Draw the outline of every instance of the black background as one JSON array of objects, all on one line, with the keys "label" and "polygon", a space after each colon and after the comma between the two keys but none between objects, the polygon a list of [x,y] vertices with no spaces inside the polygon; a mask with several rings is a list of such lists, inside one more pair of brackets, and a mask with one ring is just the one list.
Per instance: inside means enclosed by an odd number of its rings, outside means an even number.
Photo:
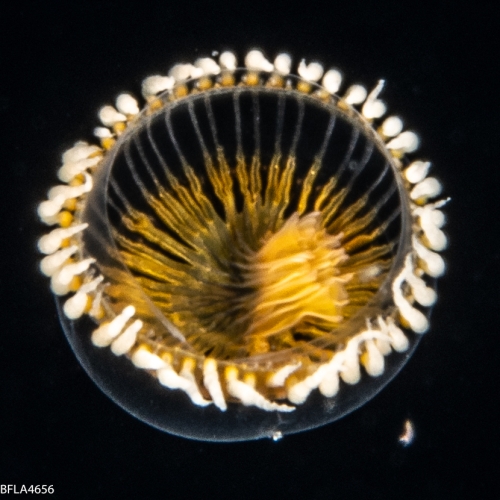
[{"label": "black background", "polygon": [[[419,2],[333,1],[323,3],[193,2],[19,2],[0,9],[0,133],[1,272],[2,306],[0,337],[0,484],[54,484],[56,498],[271,498],[414,498],[418,499],[499,498],[498,373],[499,248],[498,225],[499,202],[498,51],[499,8],[492,2],[437,2],[426,8]],[[191,61],[214,50],[234,49],[241,55],[253,47],[263,48],[272,59],[280,50],[342,68],[349,81],[373,86],[380,77],[388,81],[383,97],[422,138],[421,157],[430,158],[452,201],[448,206],[450,247],[446,254],[449,271],[439,284],[439,301],[433,313],[431,329],[404,370],[378,397],[335,424],[280,440],[227,444],[195,442],[164,434],[128,416],[96,388],[77,363],[62,333],[48,284],[37,270],[36,240],[44,229],[36,220],[36,205],[55,181],[61,153],[79,139],[86,138],[97,123],[96,111],[126,89],[138,94],[143,77],[164,72],[177,61]],[[412,418],[417,434],[413,445],[403,449],[397,440],[406,418]]]}]

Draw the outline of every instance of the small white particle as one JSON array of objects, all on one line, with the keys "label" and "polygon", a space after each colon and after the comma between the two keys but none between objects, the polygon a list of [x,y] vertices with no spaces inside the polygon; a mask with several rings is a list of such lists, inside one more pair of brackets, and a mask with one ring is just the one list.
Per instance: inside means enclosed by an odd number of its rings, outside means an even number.
[{"label": "small white particle", "polygon": [[283,437],[283,435],[281,431],[275,431],[274,433],[273,431],[272,437],[271,435],[273,441],[276,442],[282,439]]},{"label": "small white particle", "polygon": [[404,423],[403,431],[401,435],[399,436],[398,440],[400,444],[404,447],[406,447],[410,445],[414,441],[415,435],[415,431],[414,426],[411,420],[407,419]]}]

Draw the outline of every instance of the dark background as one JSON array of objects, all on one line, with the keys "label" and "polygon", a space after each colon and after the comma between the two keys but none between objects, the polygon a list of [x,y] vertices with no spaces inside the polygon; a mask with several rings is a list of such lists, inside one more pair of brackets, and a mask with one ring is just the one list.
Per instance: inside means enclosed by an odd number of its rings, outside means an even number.
[{"label": "dark background", "polygon": [[[19,2],[0,9],[0,169],[2,318],[0,336],[0,484],[54,484],[56,498],[267,498],[413,498],[418,499],[499,498],[498,373],[499,276],[498,219],[499,208],[498,49],[499,8],[492,2],[437,2],[425,8],[418,2],[332,1],[323,3],[195,2]],[[139,94],[141,80],[150,74],[165,73],[172,64],[208,55],[213,50],[233,49],[241,55],[255,46],[264,49],[271,59],[281,50],[341,68],[351,83],[360,82],[371,88],[379,77],[388,81],[382,98],[422,137],[421,157],[430,158],[452,201],[446,208],[451,245],[446,254],[449,271],[439,284],[439,301],[433,313],[431,329],[404,370],[380,395],[341,421],[313,431],[287,437],[276,443],[268,440],[234,444],[194,442],[164,434],[132,418],[101,393],[80,368],[63,335],[46,279],[39,274],[36,240],[45,229],[36,221],[35,208],[55,181],[61,153],[79,139],[87,137],[97,123],[95,111],[125,89]],[[406,418],[412,418],[417,432],[414,444],[404,449],[397,441]]]}]

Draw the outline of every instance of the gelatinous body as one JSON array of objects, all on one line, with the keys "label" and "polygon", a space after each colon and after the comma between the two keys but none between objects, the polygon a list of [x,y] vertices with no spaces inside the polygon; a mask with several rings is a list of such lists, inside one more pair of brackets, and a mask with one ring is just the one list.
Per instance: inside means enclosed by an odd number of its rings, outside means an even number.
[{"label": "gelatinous body", "polygon": [[281,53],[272,64],[258,51],[250,51],[245,60],[246,69],[238,69],[234,55],[223,52],[219,61],[200,59],[193,65],[175,65],[168,77],[152,76],[142,84],[146,104],[142,110],[129,94],[120,95],[115,107],[105,106],[99,114],[104,127],[96,129],[101,146],[78,143],[64,155],[59,178],[66,183],[53,189],[38,210],[44,223],[61,226],[40,239],[40,250],[47,254],[41,266],[60,302],[61,316],[70,342],[81,362],[100,387],[128,411],[158,428],[183,436],[209,440],[241,440],[282,435],[311,428],[338,419],[376,394],[400,369],[428,327],[427,308],[436,301],[432,280],[445,272],[439,252],[446,246],[440,202],[428,202],[441,192],[439,182],[427,176],[429,163],[406,158],[419,144],[415,133],[403,130],[399,117],[382,118],[387,107],[378,98],[383,81],[370,93],[356,84],[340,94],[341,76],[335,69],[324,74],[320,64],[300,62],[297,76],[290,75],[291,57]]}]

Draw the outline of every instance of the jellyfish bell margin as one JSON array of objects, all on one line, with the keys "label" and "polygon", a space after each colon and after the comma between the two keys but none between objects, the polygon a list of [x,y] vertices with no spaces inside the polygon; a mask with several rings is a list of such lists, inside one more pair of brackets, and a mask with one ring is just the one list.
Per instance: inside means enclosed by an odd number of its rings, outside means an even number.
[{"label": "jellyfish bell margin", "polygon": [[57,177],[64,183],[53,187],[37,214],[52,229],[39,240],[42,272],[50,278],[64,329],[77,358],[97,385],[125,410],[153,426],[177,435],[200,440],[237,441],[280,436],[313,428],[338,419],[368,401],[393,378],[409,358],[428,327],[429,310],[436,300],[434,282],[446,269],[440,253],[448,244],[444,232],[440,182],[428,175],[430,162],[410,158],[419,145],[415,132],[404,130],[401,118],[389,115],[380,95],[384,84],[381,80],[370,93],[360,85],[344,86],[340,72],[301,60],[294,75],[291,56],[279,53],[272,64],[259,50],[247,53],[242,69],[233,53],[173,66],[167,76],[151,76],[143,82],[144,107],[130,94],[121,94],[114,105],[100,108],[95,144],[80,142],[64,153]]}]

